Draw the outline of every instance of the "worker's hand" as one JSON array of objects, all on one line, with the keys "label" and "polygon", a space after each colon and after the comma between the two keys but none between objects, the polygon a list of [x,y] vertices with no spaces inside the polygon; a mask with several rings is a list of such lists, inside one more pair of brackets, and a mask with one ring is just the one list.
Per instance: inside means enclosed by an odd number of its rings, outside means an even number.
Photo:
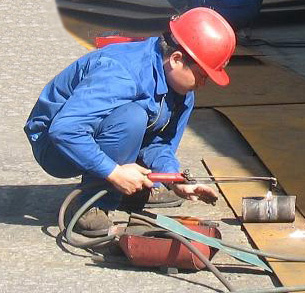
[{"label": "worker's hand", "polygon": [[211,204],[215,204],[218,198],[217,194],[214,189],[204,184],[172,184],[170,187],[177,195],[183,198],[194,201],[200,200],[205,202],[206,203]]},{"label": "worker's hand", "polygon": [[145,187],[150,188],[153,186],[153,182],[148,179],[146,175],[152,172],[150,170],[145,168],[135,163],[131,163],[133,164],[117,165],[110,175],[106,179],[115,186],[114,187],[125,194],[129,195],[141,190]]}]

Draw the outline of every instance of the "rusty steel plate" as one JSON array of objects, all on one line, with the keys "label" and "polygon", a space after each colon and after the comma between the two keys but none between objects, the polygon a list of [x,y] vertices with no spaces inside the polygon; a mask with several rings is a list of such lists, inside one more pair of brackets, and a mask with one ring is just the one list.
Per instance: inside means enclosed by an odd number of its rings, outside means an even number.
[{"label": "rusty steel plate", "polygon": [[[305,219],[297,210],[295,222],[291,223],[245,223],[243,224],[247,232],[257,247],[264,251],[284,254],[305,256]],[[213,176],[227,176],[228,174],[239,176],[267,176],[271,175],[266,170],[262,163],[258,160],[256,156],[224,157],[210,156],[212,157],[205,157],[204,160],[206,167]],[[241,217],[242,197],[261,196],[265,195],[269,187],[265,183],[253,182],[250,183],[228,184],[218,184],[221,190],[237,217]],[[268,262],[280,281],[285,286],[292,286],[303,285],[305,281],[305,263],[280,261],[268,259]]]},{"label": "rusty steel plate", "polygon": [[226,68],[232,82],[226,87],[219,87],[209,80],[204,88],[196,92],[196,107],[227,106],[258,105],[279,104],[305,103],[305,78],[290,70],[267,60],[264,56],[255,56],[255,51],[251,56],[251,50],[240,49],[240,51],[236,51],[229,64]]},{"label": "rusty steel plate", "polygon": [[226,108],[218,108],[219,111],[228,117],[248,142],[273,175],[277,178],[288,195],[297,195],[297,206],[301,212],[305,215],[305,149],[305,103],[298,105],[257,106],[250,107]]}]

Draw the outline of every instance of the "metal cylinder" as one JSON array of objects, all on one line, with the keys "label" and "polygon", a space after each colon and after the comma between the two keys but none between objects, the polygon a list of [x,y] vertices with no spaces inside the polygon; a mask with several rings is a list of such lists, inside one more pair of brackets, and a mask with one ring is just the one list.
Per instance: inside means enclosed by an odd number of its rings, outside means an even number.
[{"label": "metal cylinder", "polygon": [[259,222],[275,222],[282,223],[293,222],[295,219],[295,208],[296,196],[272,196],[271,198],[259,197],[244,197],[242,200],[242,216],[243,222],[250,222],[254,223]]}]

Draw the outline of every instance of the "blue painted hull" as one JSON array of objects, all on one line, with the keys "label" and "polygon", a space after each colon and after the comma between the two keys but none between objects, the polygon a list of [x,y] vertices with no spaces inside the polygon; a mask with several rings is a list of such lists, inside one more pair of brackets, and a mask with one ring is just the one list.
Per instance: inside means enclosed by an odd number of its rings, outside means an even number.
[{"label": "blue painted hull", "polygon": [[[169,17],[180,12],[180,13],[192,8],[201,6],[211,8],[218,12],[226,18],[235,29],[239,29],[248,25],[252,22],[259,13],[262,4],[262,0],[153,0],[119,0],[97,1],[78,0],[77,2],[69,0],[56,0],[58,7],[70,10],[74,10],[89,13],[93,15],[107,16],[109,23],[113,26],[120,26],[121,23],[127,29],[132,26],[148,30],[148,24],[152,30],[166,30]],[[123,19],[126,22],[123,24]]]},{"label": "blue painted hull", "polygon": [[200,6],[212,8],[214,9],[226,18],[231,24],[234,28],[239,28],[244,27],[250,24],[258,15],[262,4],[262,0],[193,0],[191,4],[193,8]]}]

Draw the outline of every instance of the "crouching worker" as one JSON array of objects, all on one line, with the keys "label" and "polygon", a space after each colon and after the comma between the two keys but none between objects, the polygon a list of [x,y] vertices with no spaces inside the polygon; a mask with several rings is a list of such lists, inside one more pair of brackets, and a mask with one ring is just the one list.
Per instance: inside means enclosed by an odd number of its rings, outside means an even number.
[{"label": "crouching worker", "polygon": [[[158,38],[154,37],[138,42],[112,44],[83,56],[65,69],[46,85],[31,113],[25,127],[25,131],[32,147],[35,159],[48,174],[62,179],[82,175],[82,184],[99,183],[99,189],[109,189],[108,193],[80,218],[78,225],[79,232],[103,230],[111,224],[107,216],[107,211],[116,209],[135,210],[143,208],[144,204],[151,206],[167,203],[172,206],[181,204],[181,199],[197,198],[206,202],[214,201],[217,197],[213,189],[203,184],[176,184],[157,190],[146,175],[151,172],[159,172],[166,173],[179,172],[179,164],[175,153],[194,105],[194,90],[204,85],[206,78],[210,78],[219,85],[224,86],[230,82],[224,69],[235,48],[235,35],[228,23],[215,11],[205,8],[195,8],[169,21],[170,31]],[[82,196],[81,201],[86,201],[98,191],[93,189]]]}]

